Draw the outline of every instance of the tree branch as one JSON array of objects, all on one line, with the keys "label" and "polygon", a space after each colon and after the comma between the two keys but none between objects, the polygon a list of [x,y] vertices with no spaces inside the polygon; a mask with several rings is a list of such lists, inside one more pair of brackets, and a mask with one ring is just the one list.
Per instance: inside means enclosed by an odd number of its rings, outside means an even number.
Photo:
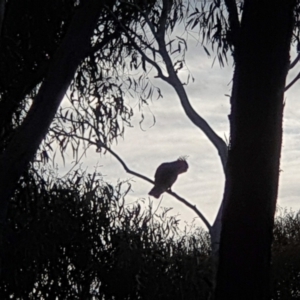
[{"label": "tree branch", "polygon": [[[169,76],[170,77],[165,76],[162,71],[158,64],[147,56],[136,43],[134,39],[131,36],[127,28],[120,22],[119,23],[120,26],[124,31],[126,35],[129,40],[145,61],[154,66],[158,73],[158,77],[169,83],[173,87],[177,93],[181,101],[182,106],[186,114],[193,123],[204,132],[204,133],[217,149],[225,172],[225,168],[227,159],[227,146],[223,139],[218,136],[209,125],[192,107],[189,101],[186,93],[174,69],[174,67],[170,57],[166,49],[166,46],[164,38],[165,32],[166,21],[170,7],[169,1],[165,0],[163,2],[163,8],[158,30],[156,34],[154,30],[151,30],[154,36],[158,43],[160,53],[165,63]],[[118,20],[111,10],[110,12],[114,17],[117,22]],[[147,24],[151,27],[148,20],[146,19]],[[150,48],[149,44],[147,48]]]},{"label": "tree branch", "polygon": [[189,101],[188,97],[184,88],[175,70],[171,59],[166,49],[165,38],[160,36],[156,36],[159,46],[159,51],[165,63],[167,71],[169,76],[162,79],[169,83],[175,90],[181,102],[181,104],[186,114],[191,121],[203,132],[216,148],[220,157],[224,172],[226,167],[227,159],[227,146],[224,140],[218,136],[205,120],[194,110]]},{"label": "tree branch", "polygon": [[[110,13],[115,19],[115,21],[119,22],[119,24],[122,29],[126,35],[128,39],[133,46],[142,57],[142,58],[156,69],[158,73],[157,77],[162,78],[164,81],[166,78],[158,64],[147,56],[136,43],[135,41],[130,35],[127,28],[121,23],[112,11],[113,10],[108,9]],[[145,45],[150,49],[151,49],[150,45]]]},{"label": "tree branch", "polygon": [[116,39],[120,37],[122,33],[120,30],[115,30],[113,33],[105,35],[102,40],[102,41],[97,44],[94,46],[90,48],[89,55],[91,55],[100,50],[103,49],[103,48],[106,44],[114,39]]},{"label": "tree branch", "polygon": [[291,69],[297,64],[300,59],[300,53],[298,53],[298,54],[294,60],[290,65],[289,69]]},{"label": "tree branch", "polygon": [[[130,170],[123,160],[112,150],[104,144],[102,142],[98,141],[99,142],[91,142],[91,144],[93,144],[97,146],[98,147],[98,151],[101,151],[101,148],[104,148],[106,150],[116,158],[120,163],[123,167],[126,172],[144,180],[154,185],[154,181],[143,175],[134,171]],[[188,207],[192,209],[198,216],[206,226],[210,233],[212,227],[208,221],[201,212],[197,209],[196,205],[193,205],[183,198],[174,192],[173,192],[169,190],[165,192],[168,193]]]},{"label": "tree branch", "polygon": [[172,5],[169,0],[163,0],[162,14],[161,15],[159,22],[159,26],[157,31],[157,35],[158,39],[164,39],[165,37],[166,23],[168,15],[168,14],[170,11]]},{"label": "tree branch", "polygon": [[296,84],[294,83],[300,79],[300,71],[295,78],[286,86],[284,90],[285,92],[294,84]]},{"label": "tree branch", "polygon": [[[227,146],[223,139],[218,136],[204,119],[192,108],[184,88],[177,75],[170,57],[166,49],[165,39],[165,34],[166,20],[168,16],[168,12],[170,9],[170,5],[169,1],[165,0],[163,2],[163,10],[159,25],[157,32],[154,29],[149,23],[149,19],[145,19],[150,29],[158,43],[159,48],[159,52],[163,59],[166,66],[169,77],[164,76],[158,64],[147,56],[136,43],[129,33],[134,34],[130,31],[120,22],[119,24],[124,31],[128,39],[139,53],[143,59],[156,68],[159,77],[171,85],[177,93],[180,99],[183,109],[188,117],[198,128],[204,132],[204,133],[217,149],[221,160],[224,171],[226,166],[227,158]],[[115,157],[121,164],[125,170],[127,172],[135,176],[154,184],[154,182],[145,176],[130,170],[121,158],[104,144],[98,145],[99,148],[103,147]],[[167,191],[170,194],[190,208],[194,210],[210,231],[211,231],[211,226],[204,216],[199,212],[197,208],[184,199],[173,192]],[[113,12],[109,11],[112,15]]]}]

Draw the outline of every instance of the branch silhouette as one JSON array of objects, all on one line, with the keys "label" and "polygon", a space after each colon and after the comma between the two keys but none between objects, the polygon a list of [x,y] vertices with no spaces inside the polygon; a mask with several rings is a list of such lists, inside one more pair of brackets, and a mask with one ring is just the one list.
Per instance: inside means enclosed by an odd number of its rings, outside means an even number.
[{"label": "branch silhouette", "polygon": [[[100,152],[102,147],[103,148],[115,157],[120,163],[123,167],[126,172],[144,180],[154,185],[154,181],[145,176],[130,169],[128,167],[125,162],[121,159],[119,155],[118,155],[111,149],[101,142],[97,141],[95,144],[97,145],[98,149],[97,151]],[[196,205],[193,205],[189,202],[174,192],[170,190],[169,190],[165,192],[171,195],[185,205],[194,211],[199,217],[203,222],[209,231],[210,232],[212,228],[212,227],[208,221],[201,212],[197,209]]]},{"label": "branch silhouette", "polygon": [[[294,79],[286,86],[284,90],[285,92],[292,86],[300,79],[300,73],[298,73]],[[300,58],[300,54],[299,52],[297,56],[294,60],[290,65],[289,69],[291,69],[299,62]]]},{"label": "branch silhouette", "polygon": [[[131,44],[141,56],[143,60],[156,69],[157,73],[156,78],[160,78],[173,87],[177,94],[186,115],[191,121],[195,125],[204,133],[216,149],[220,157],[223,169],[225,174],[227,158],[227,145],[225,142],[198,113],[193,109],[182,83],[179,78],[177,72],[174,67],[174,64],[167,50],[166,41],[165,42],[167,20],[170,7],[169,1],[165,0],[163,2],[162,14],[160,17],[157,31],[145,13],[143,16],[145,21],[149,27],[153,36],[157,43],[159,49],[155,49],[152,45],[152,43],[148,43],[142,40],[138,33],[124,26],[120,20],[119,24]],[[164,74],[162,69],[156,61],[155,57],[150,58],[136,41],[136,39],[147,49],[151,50],[152,53],[160,54],[161,57],[166,69],[168,76]],[[110,9],[110,13],[112,14],[116,21],[118,21],[118,19]],[[232,0],[228,1],[232,3]]]},{"label": "branch silhouette", "polygon": [[285,92],[300,79],[300,73],[298,73],[296,77],[286,86],[284,90]]}]

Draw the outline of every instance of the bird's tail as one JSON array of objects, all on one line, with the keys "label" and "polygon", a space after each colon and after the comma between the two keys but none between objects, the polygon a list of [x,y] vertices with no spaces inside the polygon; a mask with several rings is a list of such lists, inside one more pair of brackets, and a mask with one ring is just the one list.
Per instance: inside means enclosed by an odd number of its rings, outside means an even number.
[{"label": "bird's tail", "polygon": [[151,196],[156,197],[154,198],[159,198],[164,191],[164,190],[159,187],[155,186],[149,191],[151,192],[147,193]]}]

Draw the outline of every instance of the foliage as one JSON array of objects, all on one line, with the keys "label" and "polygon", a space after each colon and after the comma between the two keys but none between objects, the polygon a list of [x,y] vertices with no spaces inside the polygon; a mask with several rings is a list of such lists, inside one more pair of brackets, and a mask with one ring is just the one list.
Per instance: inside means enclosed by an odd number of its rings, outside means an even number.
[{"label": "foliage", "polygon": [[96,175],[84,176],[78,173],[72,178],[55,182],[51,180],[43,181],[31,173],[22,179],[19,188],[11,202],[5,237],[4,263],[0,291],[1,299],[54,298],[67,299],[107,299],[206,299],[210,292],[209,244],[208,235],[201,231],[182,236],[177,236],[178,220],[174,217],[169,217],[166,210],[158,215],[151,207],[146,211],[142,211],[139,201],[130,207],[123,204],[126,191],[122,191],[122,185],[115,187],[105,184]]},{"label": "foliage", "polygon": [[[225,5],[222,0],[222,2],[218,0],[209,2],[207,1],[201,1],[200,8],[195,7],[195,9],[189,16],[187,24],[187,28],[192,31],[193,30],[198,29],[201,42],[203,46],[206,53],[210,56],[210,51],[206,48],[205,44],[210,44],[214,53],[216,49],[216,56],[221,66],[224,66],[225,61],[227,64],[227,55],[228,51],[233,52],[234,36],[230,29],[228,17]],[[239,11],[241,12],[243,4],[239,2]]]},{"label": "foliage", "polygon": [[[144,120],[143,106],[148,104],[149,99],[162,97],[160,89],[154,86],[150,78],[151,69],[145,56],[150,54],[155,62],[161,60],[158,50],[154,48],[155,40],[153,29],[157,31],[161,24],[162,4],[156,1],[120,1],[111,9],[104,10],[99,22],[99,26],[95,31],[95,35],[89,55],[79,67],[71,86],[68,99],[58,113],[50,129],[47,142],[47,146],[51,145],[54,141],[58,142],[60,151],[63,156],[67,147],[71,145],[74,155],[78,155],[81,143],[85,143],[92,140],[96,140],[109,145],[124,133],[125,126],[129,126],[133,112],[132,108],[127,104],[125,98],[138,97],[138,107],[141,112],[141,120]],[[184,17],[183,7],[179,2],[171,15],[167,15],[166,30],[172,32],[176,24],[181,22]],[[172,42],[167,46],[172,50]],[[185,44],[182,38],[179,44]],[[44,149],[51,150],[50,146]],[[107,44],[102,43],[107,39]],[[144,7],[147,2],[148,6]]]},{"label": "foliage", "polygon": [[273,289],[272,299],[276,300],[291,299],[300,299],[300,259],[299,255],[300,251],[300,212],[296,213],[292,211],[283,210],[275,220],[274,233],[272,269],[273,267],[272,276]]},{"label": "foliage", "polygon": [[[77,170],[71,178],[56,180],[51,176],[44,180],[32,171],[22,179],[18,189],[10,204],[8,220],[6,227],[4,261],[0,290],[0,298],[5,299],[35,299],[39,298],[50,299],[57,297],[61,299],[136,299],[209,299],[212,289],[211,283],[210,242],[208,234],[198,228],[183,232],[179,230],[177,217],[169,216],[167,208],[158,214],[151,205],[147,210],[142,210],[141,201],[129,206],[124,204],[124,198],[128,191],[123,183],[113,187],[103,182],[100,176],[95,174],[86,176]],[[273,300],[299,299],[299,281],[300,267],[299,258],[300,222],[299,213],[285,212],[276,219],[274,233],[272,282]]]},{"label": "foliage", "polygon": [[[99,25],[95,30],[95,36],[87,46],[87,57],[78,68],[70,88],[69,96],[71,108],[66,105],[59,111],[47,139],[42,147],[44,156],[48,157],[48,151],[53,151],[51,146],[54,141],[58,142],[62,155],[69,145],[76,155],[81,141],[76,136],[84,138],[97,138],[108,144],[115,140],[124,133],[124,124],[128,124],[132,115],[132,111],[124,102],[125,81],[131,77],[119,73],[126,72],[125,61],[132,53],[132,47],[123,40],[120,25],[120,19],[125,27],[132,23],[137,23],[142,13],[150,10],[156,5],[154,1],[139,2],[131,1],[117,1],[111,10],[109,5],[104,6],[98,21]],[[9,142],[14,132],[22,123],[30,106],[37,94],[41,84],[47,75],[48,70],[71,22],[73,15],[80,3],[75,0],[38,1],[34,0],[23,0],[21,7],[18,0],[11,0],[5,4],[5,16],[1,33],[0,54],[0,128],[1,135],[0,152],[4,149]]]},{"label": "foliage", "polygon": [[[206,45],[209,45],[216,58],[217,58],[221,67],[228,63],[228,54],[234,54],[234,47],[238,32],[233,32],[229,22],[231,21],[228,17],[228,10],[233,14],[232,10],[232,6],[229,1],[214,0],[210,1],[205,0],[200,2],[200,5],[195,5],[188,17],[186,29],[191,32],[197,32],[202,45],[208,56],[212,55]],[[294,11],[295,24],[294,26],[293,43],[300,43],[300,13],[300,1],[297,0]],[[244,0],[236,0],[236,3],[238,19],[240,20],[244,9]]]}]

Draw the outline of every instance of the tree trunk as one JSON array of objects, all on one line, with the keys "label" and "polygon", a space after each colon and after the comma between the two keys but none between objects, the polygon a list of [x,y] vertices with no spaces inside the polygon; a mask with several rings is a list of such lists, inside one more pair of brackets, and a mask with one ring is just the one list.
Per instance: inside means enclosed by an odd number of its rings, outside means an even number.
[{"label": "tree trunk", "polygon": [[272,239],[272,233],[278,186],[280,156],[282,137],[283,100],[285,81],[289,65],[289,50],[293,27],[293,9],[295,1],[291,0],[245,0],[240,32],[235,51],[235,72],[232,91],[230,123],[231,127],[231,136],[226,173],[226,180],[219,263],[215,296],[217,300],[224,299],[249,299],[254,300],[267,299],[269,287],[270,254]]},{"label": "tree trunk", "polygon": [[8,202],[13,193],[19,179],[34,156],[40,144],[45,136],[59,106],[70,84],[79,65],[86,55],[90,48],[90,41],[97,23],[101,10],[105,1],[93,0],[88,0],[83,2],[77,9],[68,31],[61,45],[58,49],[44,81],[36,98],[33,103],[27,116],[2,155],[0,157],[0,252],[1,250],[1,240],[3,227],[6,217]]}]

